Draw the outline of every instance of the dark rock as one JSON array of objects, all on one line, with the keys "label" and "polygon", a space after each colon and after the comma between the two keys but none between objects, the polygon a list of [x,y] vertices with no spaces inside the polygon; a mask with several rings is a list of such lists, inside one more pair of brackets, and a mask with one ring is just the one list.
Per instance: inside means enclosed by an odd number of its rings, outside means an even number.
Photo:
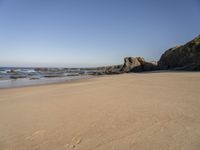
[{"label": "dark rock", "polygon": [[124,60],[124,64],[122,65],[117,65],[102,67],[98,67],[97,69],[98,71],[92,73],[92,75],[102,75],[117,74],[133,72],[151,71],[152,71],[157,69],[157,65],[156,62],[148,62],[143,59],[145,58],[139,57],[126,57]]},{"label": "dark rock", "polygon": [[115,65],[111,66],[107,66],[101,67],[97,67],[95,72],[92,73],[92,75],[103,75],[108,74],[106,75],[113,74],[118,74],[122,73],[121,70],[121,69],[123,65]]},{"label": "dark rock", "polygon": [[9,74],[17,74],[17,70],[16,72],[15,69],[10,69],[12,70],[6,72]]},{"label": "dark rock", "polygon": [[143,58],[139,57],[134,57],[136,58],[132,57],[128,57],[124,58],[124,64],[121,70],[123,72],[129,72],[133,71],[134,67],[136,70],[136,68],[140,70],[141,69],[141,65],[140,61],[143,61]]},{"label": "dark rock", "polygon": [[166,51],[161,57],[158,63],[158,67],[161,69],[167,69],[186,70],[190,71],[195,70],[200,70],[200,36],[196,37],[196,38],[182,46],[177,46]]},{"label": "dark rock", "polygon": [[103,72],[106,74],[120,74],[121,72],[122,65],[115,65],[106,67],[105,68]]},{"label": "dark rock", "polygon": [[125,73],[132,72],[137,72],[148,71],[152,71],[157,69],[157,65],[153,63],[145,61],[144,58],[140,57],[126,57],[124,60],[124,64],[121,70],[121,72],[124,72],[122,73],[127,72]]},{"label": "dark rock", "polygon": [[88,75],[92,75],[97,76],[104,75],[106,74],[102,71],[97,71],[99,72],[95,71],[93,72],[89,72]]}]

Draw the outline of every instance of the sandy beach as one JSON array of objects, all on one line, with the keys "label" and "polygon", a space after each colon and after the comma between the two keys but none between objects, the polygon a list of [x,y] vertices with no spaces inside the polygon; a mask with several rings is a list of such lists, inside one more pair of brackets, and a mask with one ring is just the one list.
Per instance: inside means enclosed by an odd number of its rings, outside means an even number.
[{"label": "sandy beach", "polygon": [[7,89],[0,89],[0,150],[66,150],[70,149],[81,150],[200,150],[200,73],[196,72],[165,72],[163,73],[137,73],[107,76],[70,83],[57,84]]}]

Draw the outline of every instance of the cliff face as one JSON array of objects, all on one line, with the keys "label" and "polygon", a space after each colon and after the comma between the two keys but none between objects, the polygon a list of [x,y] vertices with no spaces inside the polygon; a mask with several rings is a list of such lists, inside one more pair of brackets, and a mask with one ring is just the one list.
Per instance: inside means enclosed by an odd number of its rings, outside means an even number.
[{"label": "cliff face", "polygon": [[158,62],[158,67],[161,69],[169,69],[186,70],[200,70],[200,36],[196,37],[196,38],[189,42],[184,45],[175,47],[168,50],[163,54]]}]

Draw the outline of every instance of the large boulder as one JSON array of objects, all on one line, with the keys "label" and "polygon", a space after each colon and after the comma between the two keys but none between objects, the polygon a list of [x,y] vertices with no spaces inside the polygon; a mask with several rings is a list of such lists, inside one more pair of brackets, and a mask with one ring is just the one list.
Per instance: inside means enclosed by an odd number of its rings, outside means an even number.
[{"label": "large boulder", "polygon": [[158,60],[158,65],[160,69],[169,69],[186,70],[200,70],[200,36],[196,37],[196,38],[182,46],[177,46],[173,48],[168,49],[161,57],[159,61]]},{"label": "large boulder", "polygon": [[144,58],[138,57],[128,57],[124,58],[124,64],[121,70],[123,72],[130,72],[134,70],[141,70],[141,62],[144,61]]},{"label": "large boulder", "polygon": [[149,71],[156,70],[157,69],[157,65],[153,63],[145,61],[144,58],[140,57],[128,57],[124,58],[124,64],[121,70],[121,72],[125,73],[132,72],[138,72]]}]

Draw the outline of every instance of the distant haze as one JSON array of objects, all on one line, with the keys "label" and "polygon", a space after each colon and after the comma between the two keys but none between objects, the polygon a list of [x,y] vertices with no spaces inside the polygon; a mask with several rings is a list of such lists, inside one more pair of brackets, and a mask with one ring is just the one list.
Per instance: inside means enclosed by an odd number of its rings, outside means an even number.
[{"label": "distant haze", "polygon": [[141,56],[149,60],[158,60],[161,54],[168,48],[185,43],[200,34],[200,1],[198,0],[108,0],[0,0],[0,66],[18,66],[31,67],[35,66],[58,67],[90,67],[110,65],[123,63],[123,58],[127,56]]}]

